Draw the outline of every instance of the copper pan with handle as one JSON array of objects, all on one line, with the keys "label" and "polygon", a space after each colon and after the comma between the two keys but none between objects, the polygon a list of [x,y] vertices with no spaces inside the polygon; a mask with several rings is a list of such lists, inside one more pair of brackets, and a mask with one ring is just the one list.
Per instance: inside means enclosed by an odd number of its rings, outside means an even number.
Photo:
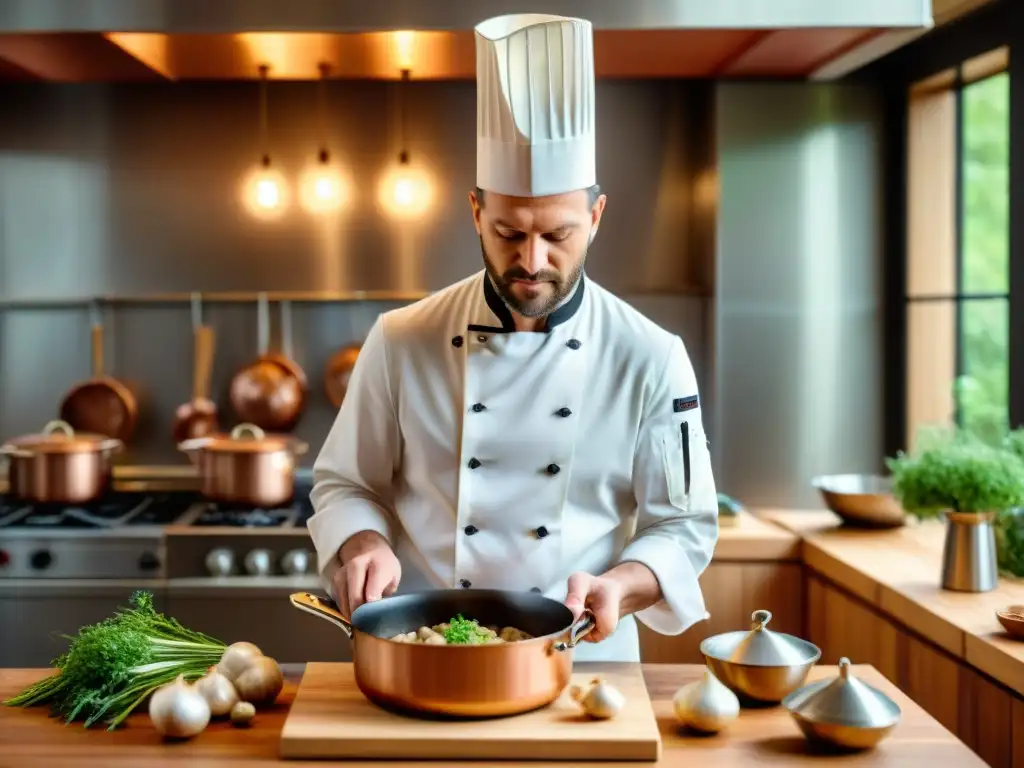
[{"label": "copper pan with handle", "polygon": [[260,294],[258,302],[258,339],[259,353],[256,360],[239,371],[232,380],[230,387],[230,399],[234,412],[240,420],[273,432],[288,432],[296,426],[302,415],[305,406],[308,384],[304,371],[291,359],[290,303],[282,303],[282,318],[287,326],[284,331],[286,354],[270,353],[269,348],[270,325],[266,294]]},{"label": "copper pan with handle", "polygon": [[[366,698],[384,707],[424,714],[470,718],[511,716],[545,706],[556,700],[571,679],[574,646],[594,628],[594,618],[588,611],[575,621],[568,606],[538,593],[483,589],[451,589],[424,591],[389,597],[361,605],[347,618],[329,598],[302,591],[289,596],[292,606],[335,624],[350,638],[356,683]],[[484,626],[510,627],[527,634],[529,639],[473,644],[424,643],[395,640],[396,636],[448,623],[460,615]]]},{"label": "copper pan with handle", "polygon": [[138,415],[138,401],[131,389],[123,382],[106,374],[104,358],[104,328],[98,307],[94,305],[92,311],[91,341],[93,374],[91,379],[77,384],[65,395],[60,408],[60,419],[72,427],[75,432],[101,435],[128,443],[134,434]]},{"label": "copper pan with handle", "polygon": [[218,410],[209,393],[215,347],[215,338],[213,328],[202,323],[201,298],[197,293],[192,296],[192,306],[194,337],[194,358],[192,399],[176,408],[172,432],[175,443],[180,443],[189,439],[207,436],[218,431],[219,427]]},{"label": "copper pan with handle", "polygon": [[327,397],[335,409],[340,408],[345,396],[361,347],[360,343],[352,343],[343,347],[334,353],[328,361],[324,373],[324,386]]}]

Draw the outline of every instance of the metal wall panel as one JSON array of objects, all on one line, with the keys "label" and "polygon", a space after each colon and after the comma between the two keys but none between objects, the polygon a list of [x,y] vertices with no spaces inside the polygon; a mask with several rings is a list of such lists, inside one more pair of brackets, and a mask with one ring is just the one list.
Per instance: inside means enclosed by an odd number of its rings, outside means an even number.
[{"label": "metal wall panel", "polygon": [[808,482],[816,473],[877,471],[882,458],[881,318],[882,236],[882,120],[875,91],[851,86],[790,84],[721,84],[717,90],[716,109],[719,191],[716,292],[714,310],[717,441],[713,442],[722,485],[751,504],[817,508],[822,503]]},{"label": "metal wall panel", "polygon": [[[85,307],[24,306],[32,301],[175,291],[344,290],[436,290],[481,267],[478,244],[465,195],[475,181],[475,89],[473,84],[415,84],[408,89],[408,134],[413,158],[430,162],[437,187],[437,206],[420,223],[395,222],[376,208],[375,178],[398,151],[391,119],[395,84],[345,82],[330,84],[329,147],[349,170],[357,191],[351,210],[334,220],[317,220],[296,207],[278,222],[258,222],[241,210],[237,190],[257,156],[257,90],[252,84],[70,85],[0,86],[0,292],[0,327],[0,437],[34,431],[55,415],[64,391],[90,374],[89,315]],[[707,151],[697,127],[711,119],[705,89],[666,81],[598,84],[598,173],[610,204],[588,262],[591,276],[682,336],[703,373],[706,299],[681,295],[707,271],[697,262],[711,258],[707,237],[690,231],[691,185],[695,167],[707,165]],[[141,398],[139,434],[127,457],[133,461],[181,461],[168,434],[175,406],[189,398],[191,386],[191,325],[188,305],[126,303],[107,309],[107,367],[112,374],[138,382]],[[309,407],[297,433],[311,442],[310,463],[335,416],[321,388],[324,362],[336,347],[364,337],[375,317],[395,303],[294,303],[293,350],[312,381]],[[271,147],[274,163],[292,180],[317,153],[314,83],[272,83],[269,91]],[[255,304],[207,304],[206,318],[218,332],[213,391],[231,424],[226,395],[231,376],[257,353]],[[275,345],[280,327],[278,307],[271,305]]]}]

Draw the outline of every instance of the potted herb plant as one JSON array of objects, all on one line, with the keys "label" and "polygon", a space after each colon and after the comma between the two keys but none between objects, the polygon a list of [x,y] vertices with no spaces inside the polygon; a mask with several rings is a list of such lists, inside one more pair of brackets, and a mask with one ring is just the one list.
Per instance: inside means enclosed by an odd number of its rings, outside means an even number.
[{"label": "potted herb plant", "polygon": [[992,590],[998,583],[997,550],[994,524],[1000,514],[1024,504],[1024,461],[1012,451],[964,439],[955,439],[943,444],[935,444],[915,456],[902,453],[887,461],[893,480],[893,492],[907,512],[919,518],[945,518],[946,532],[943,552],[942,587],[949,590],[981,592]]}]

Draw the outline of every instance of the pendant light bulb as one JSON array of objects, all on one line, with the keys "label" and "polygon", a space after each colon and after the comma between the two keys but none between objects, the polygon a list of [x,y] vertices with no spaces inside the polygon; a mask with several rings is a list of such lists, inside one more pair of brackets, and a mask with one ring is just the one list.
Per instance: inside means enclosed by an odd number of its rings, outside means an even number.
[{"label": "pendant light bulb", "polygon": [[262,218],[275,217],[284,209],[286,191],[283,177],[272,165],[268,149],[267,110],[266,88],[268,68],[264,65],[259,68],[260,82],[260,139],[263,149],[258,167],[253,172],[246,186],[245,196],[251,212]]},{"label": "pendant light bulb", "polygon": [[320,79],[318,87],[317,121],[321,147],[317,156],[317,162],[305,172],[302,184],[302,195],[304,207],[310,212],[321,214],[338,210],[343,204],[347,185],[343,181],[341,170],[332,164],[330,154],[327,148],[326,91],[327,79],[329,75],[329,65],[323,63],[319,65]]}]

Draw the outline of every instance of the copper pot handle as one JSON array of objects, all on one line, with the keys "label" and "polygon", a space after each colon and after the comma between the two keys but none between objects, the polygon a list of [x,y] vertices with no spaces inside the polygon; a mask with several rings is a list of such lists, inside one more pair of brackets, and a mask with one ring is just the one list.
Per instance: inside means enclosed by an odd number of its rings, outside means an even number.
[{"label": "copper pot handle", "polygon": [[256,425],[251,423],[242,423],[235,426],[230,433],[231,440],[239,440],[245,437],[260,440],[265,439],[265,433],[263,429]]},{"label": "copper pot handle", "polygon": [[569,628],[567,640],[557,642],[553,646],[554,650],[562,652],[574,648],[579,642],[584,637],[592,631],[596,626],[596,622],[593,614],[589,611],[585,611],[577,621]]},{"label": "copper pot handle", "polygon": [[353,637],[353,628],[350,622],[339,610],[337,604],[328,598],[317,596],[307,592],[301,592],[290,595],[290,601],[294,607],[330,622],[341,628],[350,639]]},{"label": "copper pot handle", "polygon": [[[62,432],[66,437],[74,437],[76,431],[67,421],[56,419],[48,422],[40,432],[45,435],[50,435],[58,431]],[[0,455],[18,458],[31,458],[36,455],[32,452],[10,444],[0,445]],[[120,439],[108,438],[98,443],[97,450],[104,454],[117,452],[122,449],[124,444]]]}]

